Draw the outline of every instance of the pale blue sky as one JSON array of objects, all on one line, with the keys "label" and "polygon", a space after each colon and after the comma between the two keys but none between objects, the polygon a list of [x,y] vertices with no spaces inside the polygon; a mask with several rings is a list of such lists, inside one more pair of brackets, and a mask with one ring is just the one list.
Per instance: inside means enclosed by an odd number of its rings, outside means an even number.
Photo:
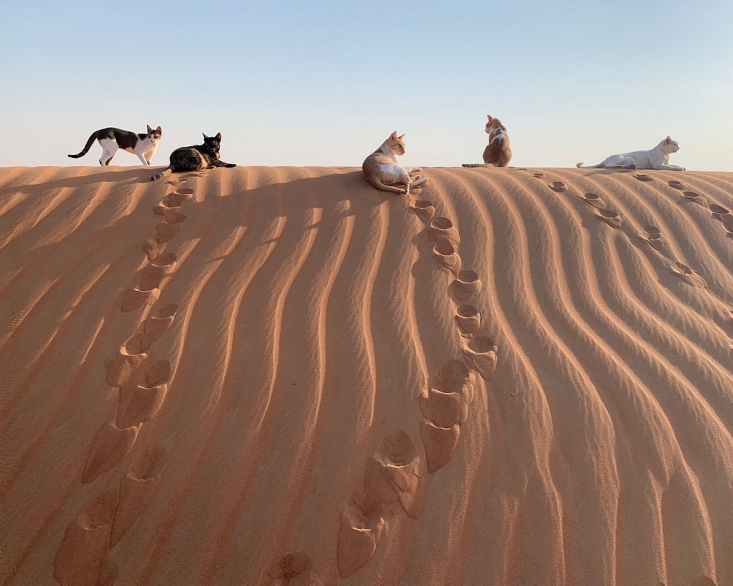
[{"label": "pale blue sky", "polygon": [[[651,148],[669,133],[682,147],[670,162],[692,169],[733,171],[733,4],[730,0],[623,3],[567,1],[463,2],[271,1],[255,2],[100,2],[48,0],[4,3],[0,39],[3,79],[0,84],[0,166],[98,165],[99,145],[79,161],[65,156],[80,151],[92,131],[109,125],[143,133],[146,123],[163,126],[163,139],[152,164],[165,165],[173,148],[199,142],[202,133],[223,132],[222,159],[244,165],[313,165],[356,166],[394,130],[406,134],[405,165],[452,166],[479,161],[487,138],[483,131],[487,113],[500,118],[509,130],[516,166],[573,166],[579,159],[592,164],[616,152]],[[136,156],[119,152],[114,164],[138,165]]]}]

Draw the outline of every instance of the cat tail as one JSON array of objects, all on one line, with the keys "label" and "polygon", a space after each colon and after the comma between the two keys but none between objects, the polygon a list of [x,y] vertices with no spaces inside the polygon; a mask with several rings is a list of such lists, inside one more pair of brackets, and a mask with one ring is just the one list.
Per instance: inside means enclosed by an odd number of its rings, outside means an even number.
[{"label": "cat tail", "polygon": [[492,166],[492,165],[484,163],[479,164],[475,163],[476,164],[462,164],[463,167],[485,167]]},{"label": "cat tail", "polygon": [[602,164],[590,165],[584,165],[583,162],[578,162],[576,165],[577,168],[602,168],[603,166]]},{"label": "cat tail", "polygon": [[405,189],[394,187],[390,185],[385,185],[380,179],[376,178],[373,181],[373,185],[378,189],[384,191],[397,193],[401,195],[409,193],[409,189]]},{"label": "cat tail", "polygon": [[90,149],[95,140],[97,140],[99,131],[95,131],[89,138],[85,146],[81,152],[77,154],[73,155],[71,154],[67,157],[74,158],[79,158],[85,155]]},{"label": "cat tail", "polygon": [[151,177],[151,181],[159,180],[159,179],[172,173],[172,167],[168,167],[160,172],[155,174]]}]

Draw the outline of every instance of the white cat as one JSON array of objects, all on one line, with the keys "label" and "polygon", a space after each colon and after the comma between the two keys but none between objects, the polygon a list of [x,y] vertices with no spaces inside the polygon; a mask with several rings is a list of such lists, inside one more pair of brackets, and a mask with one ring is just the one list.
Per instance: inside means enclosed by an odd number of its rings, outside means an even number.
[{"label": "white cat", "polygon": [[646,169],[666,170],[685,171],[684,167],[669,164],[669,155],[677,152],[679,149],[679,144],[668,136],[651,150],[638,151],[614,155],[607,158],[602,162],[596,165],[585,166],[582,162],[577,163],[576,167],[581,168],[613,168]]},{"label": "white cat", "polygon": [[[397,156],[405,154],[404,134],[398,137],[395,130],[380,147],[366,158],[362,166],[363,173],[368,181],[376,188],[385,191],[408,195],[411,187],[419,185],[427,181],[427,177],[412,177],[410,173],[421,171],[421,167],[403,167],[397,163]],[[393,186],[396,185],[404,185],[404,188]]]}]

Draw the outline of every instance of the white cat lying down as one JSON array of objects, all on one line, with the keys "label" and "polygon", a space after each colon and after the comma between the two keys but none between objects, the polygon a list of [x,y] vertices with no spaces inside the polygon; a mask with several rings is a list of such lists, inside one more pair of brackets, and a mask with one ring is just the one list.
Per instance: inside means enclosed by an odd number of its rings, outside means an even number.
[{"label": "white cat lying down", "polygon": [[657,146],[650,150],[638,151],[614,155],[607,158],[602,162],[596,165],[585,166],[582,162],[577,163],[576,167],[581,168],[615,168],[648,169],[684,171],[684,167],[669,164],[669,155],[677,152],[679,149],[679,144],[668,136],[657,145]]}]

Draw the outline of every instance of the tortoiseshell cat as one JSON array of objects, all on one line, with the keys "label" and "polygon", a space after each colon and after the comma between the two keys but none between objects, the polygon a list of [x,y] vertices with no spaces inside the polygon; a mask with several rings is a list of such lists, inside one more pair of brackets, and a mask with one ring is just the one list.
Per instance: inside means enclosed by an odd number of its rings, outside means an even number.
[{"label": "tortoiseshell cat", "polygon": [[204,134],[204,144],[178,148],[171,153],[169,161],[169,167],[151,177],[153,181],[161,178],[173,172],[184,172],[216,167],[234,167],[237,165],[230,163],[226,163],[220,160],[219,150],[220,152],[221,133],[217,133],[214,137],[209,137]]},{"label": "tortoiseshell cat", "polygon": [[158,142],[162,135],[162,130],[160,126],[154,129],[147,125],[147,134],[138,134],[128,131],[110,127],[96,131],[90,136],[84,148],[80,153],[73,155],[67,155],[71,158],[79,158],[85,155],[90,149],[95,140],[98,140],[103,149],[99,162],[101,166],[108,166],[119,148],[137,155],[144,165],[149,166],[153,156],[158,146]]}]

